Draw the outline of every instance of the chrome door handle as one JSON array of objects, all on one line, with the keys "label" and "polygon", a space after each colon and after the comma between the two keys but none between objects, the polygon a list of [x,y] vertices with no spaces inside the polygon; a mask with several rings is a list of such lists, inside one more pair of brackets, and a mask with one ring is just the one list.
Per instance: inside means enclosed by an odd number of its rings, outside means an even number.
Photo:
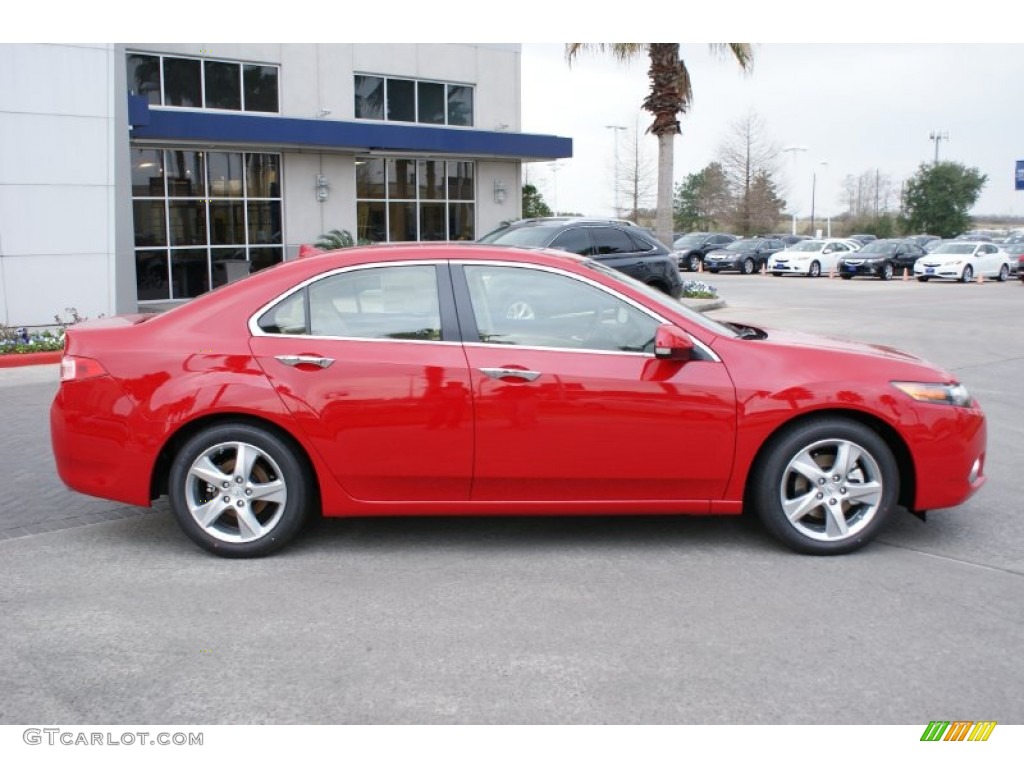
[{"label": "chrome door handle", "polygon": [[480,368],[479,370],[488,377],[495,379],[516,378],[531,382],[537,379],[541,374],[541,372],[518,369],[502,368]]},{"label": "chrome door handle", "polygon": [[321,357],[306,355],[279,355],[274,358],[287,366],[310,365],[317,366],[322,369],[329,367],[334,362],[334,358]]}]

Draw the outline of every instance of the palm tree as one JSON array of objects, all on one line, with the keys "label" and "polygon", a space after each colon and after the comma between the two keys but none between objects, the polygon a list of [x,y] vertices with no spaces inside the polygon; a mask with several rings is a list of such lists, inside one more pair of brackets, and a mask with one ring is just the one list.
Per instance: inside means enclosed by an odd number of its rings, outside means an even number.
[{"label": "palm tree", "polygon": [[[582,50],[609,51],[617,60],[626,61],[646,53],[651,61],[648,72],[652,88],[641,106],[655,117],[648,131],[657,137],[659,150],[658,167],[656,234],[663,242],[671,244],[672,238],[674,139],[676,134],[681,133],[678,116],[688,110],[693,96],[690,75],[684,62],[679,56],[679,43],[568,43],[565,48],[566,59],[570,66]],[[713,50],[730,52],[745,72],[752,66],[753,56],[751,45],[746,43],[711,44]]]}]

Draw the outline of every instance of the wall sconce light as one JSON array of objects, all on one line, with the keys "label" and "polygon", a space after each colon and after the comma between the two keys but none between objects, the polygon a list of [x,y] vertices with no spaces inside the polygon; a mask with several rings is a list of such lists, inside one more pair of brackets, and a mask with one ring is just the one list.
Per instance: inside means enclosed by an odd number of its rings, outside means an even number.
[{"label": "wall sconce light", "polygon": [[316,193],[318,202],[323,202],[328,199],[329,185],[326,177],[323,173],[316,176]]},{"label": "wall sconce light", "polygon": [[503,204],[506,197],[506,189],[502,179],[495,179],[493,193],[494,191],[494,202],[497,204]]}]

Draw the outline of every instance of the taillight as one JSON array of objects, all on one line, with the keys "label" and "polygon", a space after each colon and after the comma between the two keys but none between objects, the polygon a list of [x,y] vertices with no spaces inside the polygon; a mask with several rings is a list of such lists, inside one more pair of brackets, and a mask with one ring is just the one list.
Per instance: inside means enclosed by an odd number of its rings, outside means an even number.
[{"label": "taillight", "polygon": [[66,355],[61,359],[60,381],[75,381],[107,375],[107,372],[99,361],[85,357]]}]

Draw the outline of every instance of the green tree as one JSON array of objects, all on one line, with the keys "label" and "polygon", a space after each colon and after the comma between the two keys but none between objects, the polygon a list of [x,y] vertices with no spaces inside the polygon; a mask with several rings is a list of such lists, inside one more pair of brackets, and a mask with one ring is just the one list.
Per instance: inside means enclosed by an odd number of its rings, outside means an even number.
[{"label": "green tree", "polygon": [[533,218],[551,216],[552,212],[550,208],[546,203],[541,194],[533,184],[524,184],[522,188],[522,209],[524,218]]},{"label": "green tree", "polygon": [[688,175],[684,181],[677,185],[674,201],[674,222],[676,229],[681,231],[700,230],[715,230],[722,226],[729,214],[733,204],[729,183],[720,163],[713,162],[697,173]]},{"label": "green tree", "polygon": [[977,168],[968,168],[956,162],[942,162],[933,164],[922,163],[915,175],[907,181],[904,193],[901,221],[905,232],[927,232],[946,238],[953,237],[970,228],[969,209],[974,205],[987,179],[987,175],[981,174]]},{"label": "green tree", "polygon": [[[656,236],[665,243],[672,243],[674,139],[681,132],[678,117],[689,109],[693,96],[690,75],[685,63],[679,56],[679,43],[568,43],[565,48],[567,61],[571,64],[582,50],[610,51],[617,60],[626,61],[645,55],[649,60],[650,91],[641,106],[655,117],[648,131],[658,139],[658,170]],[[753,60],[752,47],[746,43],[712,44],[713,50],[730,51],[743,70],[749,70]]]},{"label": "green tree", "polygon": [[785,201],[779,197],[776,185],[769,172],[762,170],[754,176],[744,197],[744,229],[741,234],[753,234],[757,232],[768,232],[775,229],[785,206]]}]

